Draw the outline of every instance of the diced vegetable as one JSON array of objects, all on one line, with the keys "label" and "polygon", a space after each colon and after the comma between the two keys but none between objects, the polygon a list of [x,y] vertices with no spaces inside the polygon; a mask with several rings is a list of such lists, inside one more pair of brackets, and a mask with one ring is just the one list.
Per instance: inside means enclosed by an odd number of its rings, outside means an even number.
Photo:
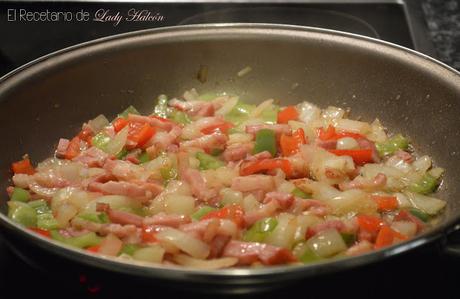
[{"label": "diced vegetable", "polygon": [[310,249],[308,247],[304,252],[299,258],[299,260],[303,263],[308,264],[306,263],[311,263],[319,261],[321,261],[323,258],[319,256]]},{"label": "diced vegetable", "polygon": [[30,175],[35,173],[35,170],[31,164],[30,159],[28,158],[24,158],[23,160],[12,163],[12,171],[16,174],[28,174]]},{"label": "diced vegetable", "polygon": [[273,124],[277,123],[277,117],[279,109],[279,108],[277,105],[271,104],[261,112],[260,117],[263,121],[264,123],[269,124]]},{"label": "diced vegetable", "polygon": [[97,223],[108,223],[110,222],[107,214],[103,212],[99,213],[85,213],[78,216],[78,217],[83,219],[89,221]]},{"label": "diced vegetable", "polygon": [[347,246],[352,246],[356,241],[356,235],[352,233],[340,233],[344,241]]},{"label": "diced vegetable", "polygon": [[385,156],[393,154],[398,150],[400,149],[404,150],[408,148],[409,144],[409,141],[404,137],[400,134],[398,134],[385,141],[387,142],[381,143],[377,143],[375,144],[380,156]]},{"label": "diced vegetable", "polygon": [[139,163],[141,164],[146,163],[150,161],[150,157],[147,152],[145,152],[141,153],[138,157]]},{"label": "diced vegetable", "polygon": [[170,114],[168,118],[177,123],[185,125],[191,123],[191,121],[187,114],[181,111],[177,110],[173,110]]},{"label": "diced vegetable", "polygon": [[140,248],[139,245],[133,244],[124,244],[120,252],[119,251],[119,255],[124,254],[126,254],[132,256],[136,250],[137,251]]},{"label": "diced vegetable", "polygon": [[57,229],[59,228],[59,224],[52,214],[50,213],[44,213],[42,214],[38,214],[37,217],[37,227],[43,229],[50,230]]},{"label": "diced vegetable", "polygon": [[427,173],[426,173],[419,181],[409,186],[409,190],[418,193],[422,194],[426,194],[433,193],[436,189],[439,183],[438,179],[434,177]]},{"label": "diced vegetable", "polygon": [[312,195],[305,192],[298,188],[296,188],[291,192],[294,196],[299,197],[304,199],[308,199],[312,198]]},{"label": "diced vegetable", "polygon": [[240,169],[240,175],[245,176],[261,172],[273,170],[278,168],[282,170],[286,175],[290,175],[292,172],[292,166],[289,160],[283,159],[264,159],[260,160],[250,161],[243,165]]},{"label": "diced vegetable", "polygon": [[410,208],[409,211],[410,213],[418,218],[424,222],[428,222],[430,219],[431,218],[430,215],[418,209],[414,208]]},{"label": "diced vegetable", "polygon": [[239,227],[243,227],[244,223],[244,212],[242,208],[240,206],[236,205],[231,205],[215,211],[212,211],[203,216],[201,219],[205,220],[206,219],[218,218],[221,219],[227,219],[231,220]]},{"label": "diced vegetable", "polygon": [[408,239],[405,236],[397,232],[388,226],[387,225],[383,225],[378,234],[375,243],[375,249],[379,249],[392,245],[397,239],[402,240]]},{"label": "diced vegetable", "polygon": [[377,233],[380,229],[383,224],[383,220],[379,217],[367,215],[357,215],[357,220],[359,228],[365,231],[373,233]]},{"label": "diced vegetable", "polygon": [[193,214],[192,214],[191,218],[198,221],[199,219],[200,221],[203,217],[211,212],[216,211],[216,208],[215,208],[208,206],[203,206],[197,211]]},{"label": "diced vegetable", "polygon": [[77,137],[74,137],[70,142],[64,155],[65,159],[71,160],[72,159],[79,155],[81,151],[80,146],[80,139],[77,135]]},{"label": "diced vegetable", "polygon": [[132,257],[136,260],[154,263],[160,263],[162,262],[165,251],[161,246],[157,245],[152,245],[152,246],[141,248],[135,251],[132,255]]},{"label": "diced vegetable", "polygon": [[170,109],[172,109],[168,107],[168,99],[166,95],[160,95],[159,97],[158,95],[157,103],[154,108],[154,114],[158,116],[163,118],[167,118],[170,112]]},{"label": "diced vegetable", "polygon": [[253,151],[254,154],[266,151],[270,152],[273,156],[275,156],[277,152],[276,139],[275,133],[273,130],[267,129],[263,129],[261,130],[260,130],[256,133],[254,150]]},{"label": "diced vegetable", "polygon": [[29,201],[28,204],[31,207],[36,210],[37,214],[37,215],[51,213],[51,209],[48,205],[48,204],[45,200],[41,199],[42,200],[37,200]]},{"label": "diced vegetable", "polygon": [[176,168],[172,167],[165,167],[160,169],[160,173],[162,177],[165,181],[169,181],[172,180],[177,179],[178,176]]},{"label": "diced vegetable", "polygon": [[196,152],[196,157],[199,161],[200,162],[199,167],[201,170],[214,169],[224,166],[224,163],[220,160],[215,157],[214,157],[203,152]]},{"label": "diced vegetable", "polygon": [[394,196],[387,196],[373,195],[372,198],[377,204],[380,211],[387,212],[395,210],[398,208],[398,201],[396,197]]},{"label": "diced vegetable", "polygon": [[321,257],[330,257],[341,252],[346,250],[347,247],[341,235],[337,231],[336,229],[328,229],[318,233],[307,241],[308,246],[313,253]]},{"label": "diced vegetable", "polygon": [[288,106],[279,112],[277,116],[277,122],[281,124],[286,124],[291,120],[297,120],[299,116],[299,114],[295,106]]},{"label": "diced vegetable", "polygon": [[124,148],[116,155],[116,159],[121,160],[125,158],[129,153],[129,151],[125,148]]},{"label": "diced vegetable", "polygon": [[123,149],[126,143],[128,136],[128,127],[125,127],[115,135],[115,137],[108,142],[105,146],[105,147],[104,151],[109,154],[114,155],[116,155],[120,153]]},{"label": "diced vegetable", "polygon": [[274,230],[278,224],[278,222],[275,218],[269,217],[258,221],[254,224],[245,232],[243,236],[243,240],[249,242],[263,242],[266,237],[268,236],[268,234]]},{"label": "diced vegetable", "polygon": [[29,227],[29,230],[33,231],[38,234],[42,235],[42,236],[47,238],[51,238],[51,236],[50,231],[44,229],[32,227]]},{"label": "diced vegetable", "polygon": [[373,162],[372,155],[372,151],[371,149],[367,149],[347,150],[340,150],[336,149],[334,150],[330,150],[328,151],[338,156],[350,156],[356,164],[361,165]]},{"label": "diced vegetable", "polygon": [[446,205],[446,202],[442,200],[435,198],[412,192],[406,192],[406,193],[409,198],[409,199],[414,207],[421,210],[426,213],[430,215],[435,215],[441,211]]},{"label": "diced vegetable", "polygon": [[228,122],[223,122],[225,123],[220,123],[215,125],[209,126],[201,130],[202,133],[207,135],[210,134],[217,132],[220,132],[224,134],[228,134],[229,129],[233,128],[234,126],[232,123]]},{"label": "diced vegetable", "polygon": [[104,115],[101,114],[96,117],[88,122],[88,126],[91,130],[92,132],[96,133],[100,132],[103,128],[109,125],[109,121],[108,120]]},{"label": "diced vegetable", "polygon": [[26,190],[22,188],[16,187],[14,187],[13,191],[11,194],[10,199],[13,201],[29,202],[31,196],[29,192]]},{"label": "diced vegetable", "polygon": [[107,145],[110,141],[112,139],[103,132],[100,132],[94,136],[91,141],[91,144],[96,147],[104,151],[105,151]]},{"label": "diced vegetable", "polygon": [[247,104],[241,101],[238,101],[238,102],[229,113],[225,115],[225,119],[228,121],[232,122],[233,124],[238,125],[244,121],[247,120],[251,112],[255,109],[254,105]]},{"label": "diced vegetable", "polygon": [[8,213],[8,217],[14,221],[23,225],[27,227],[35,227],[37,223],[37,214],[35,210],[26,203],[18,201],[9,201],[8,204],[9,209]]},{"label": "diced vegetable", "polygon": [[167,228],[156,234],[156,238],[161,242],[167,242],[172,244],[177,247],[184,252],[195,258],[205,259],[209,255],[210,251],[209,245],[202,241],[196,238],[191,235],[176,229],[171,228]]},{"label": "diced vegetable", "polygon": [[50,231],[51,235],[51,238],[62,242],[68,245],[79,248],[85,248],[93,246],[99,245],[102,240],[102,238],[98,236],[93,232],[91,232],[78,236],[73,237],[69,237],[67,238],[63,236],[56,230],[52,230]]},{"label": "diced vegetable", "polygon": [[136,143],[136,147],[142,147],[146,142],[150,140],[151,137],[153,137],[156,131],[154,127],[147,123],[134,122],[130,122],[129,125],[129,132],[127,138],[132,141]]},{"label": "diced vegetable", "polygon": [[283,134],[281,135],[280,140],[280,145],[283,156],[289,156],[294,154],[298,152],[300,147],[302,144],[306,144],[306,140],[304,132],[302,128],[300,128],[293,132],[291,136]]},{"label": "diced vegetable", "polygon": [[116,118],[112,123],[112,124],[114,128],[115,132],[119,132],[120,131],[130,123],[124,118],[118,117],[120,118]]},{"label": "diced vegetable", "polygon": [[128,114],[140,114],[139,112],[134,106],[130,105],[129,107],[124,110],[124,111],[117,115],[122,118],[127,118],[128,116]]}]

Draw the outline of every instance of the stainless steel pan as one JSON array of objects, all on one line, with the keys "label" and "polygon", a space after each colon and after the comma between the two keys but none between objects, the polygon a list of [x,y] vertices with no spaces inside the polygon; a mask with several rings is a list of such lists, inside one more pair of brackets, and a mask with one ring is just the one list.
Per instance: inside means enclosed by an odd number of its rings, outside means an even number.
[{"label": "stainless steel pan", "polygon": [[[194,87],[201,91],[225,91],[241,94],[244,100],[255,102],[270,98],[278,98],[285,105],[307,100],[322,106],[333,105],[352,107],[353,116],[369,121],[377,117],[393,132],[400,132],[412,138],[417,151],[432,155],[437,164],[446,168],[446,175],[438,196],[448,201],[447,210],[435,228],[413,239],[393,247],[356,257],[303,266],[207,271],[140,266],[87,254],[41,238],[10,221],[5,215],[7,196],[3,195],[0,201],[0,218],[1,230],[12,246],[26,243],[29,249],[21,252],[27,256],[27,251],[35,249],[81,264],[158,281],[185,282],[231,288],[250,286],[267,286],[339,270],[347,270],[360,265],[381,262],[387,258],[407,251],[445,235],[460,219],[459,180],[460,172],[460,77],[458,72],[426,56],[399,46],[368,38],[334,31],[292,26],[236,24],[187,26],[141,31],[102,39],[65,49],[34,61],[3,77],[0,83],[0,135],[3,141],[0,161],[1,179],[0,189],[4,190],[10,183],[9,164],[28,152],[35,162],[52,154],[59,136],[74,136],[82,123],[100,113],[111,117],[131,103],[143,112],[151,111],[157,94],[176,95],[186,89]],[[205,83],[197,81],[197,73],[202,65],[208,67],[208,77]],[[236,75],[238,71],[249,65],[253,71],[241,78]]]}]

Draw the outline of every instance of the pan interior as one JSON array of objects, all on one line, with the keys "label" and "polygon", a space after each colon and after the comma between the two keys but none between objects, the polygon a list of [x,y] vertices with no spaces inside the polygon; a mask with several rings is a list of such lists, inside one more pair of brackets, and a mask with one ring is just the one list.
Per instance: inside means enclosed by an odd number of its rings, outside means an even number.
[{"label": "pan interior", "polygon": [[[69,138],[78,132],[82,123],[102,113],[110,119],[131,104],[144,113],[152,111],[158,94],[180,96],[185,89],[196,88],[200,93],[213,92],[225,92],[237,94],[250,103],[258,103],[269,98],[279,99],[283,106],[306,100],[324,108],[330,105],[352,108],[352,117],[370,121],[377,117],[393,132],[409,136],[419,154],[430,154],[436,163],[446,169],[445,179],[438,196],[448,201],[448,206],[440,224],[440,228],[458,218],[460,206],[455,196],[458,192],[457,178],[460,174],[460,117],[460,77],[452,71],[426,58],[395,47],[352,36],[313,29],[256,25],[219,26],[194,26],[182,28],[156,30],[127,35],[121,38],[112,38],[62,52],[30,65],[17,73],[6,77],[0,85],[0,134],[4,141],[0,160],[1,190],[11,184],[9,167],[11,162],[19,159],[27,152],[35,163],[53,154],[59,137]],[[208,68],[208,80],[203,84],[197,80],[197,73],[202,65]],[[1,212],[6,213],[7,196],[4,192],[0,199]],[[238,71],[248,66],[253,70],[242,77],[237,76]]]}]

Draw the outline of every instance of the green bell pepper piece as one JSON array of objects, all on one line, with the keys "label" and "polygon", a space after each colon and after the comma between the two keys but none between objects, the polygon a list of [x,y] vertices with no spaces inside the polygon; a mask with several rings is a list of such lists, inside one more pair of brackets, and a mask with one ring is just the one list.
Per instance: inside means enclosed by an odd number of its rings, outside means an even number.
[{"label": "green bell pepper piece", "polygon": [[247,104],[241,101],[238,101],[238,102],[233,108],[230,112],[225,115],[225,119],[230,122],[231,122],[236,125],[238,125],[249,118],[250,113],[257,107],[254,105]]},{"label": "green bell pepper piece", "polygon": [[123,148],[118,154],[117,152],[116,159],[121,160],[123,159],[128,155],[129,151],[125,148]]},{"label": "green bell pepper piece", "polygon": [[261,129],[256,133],[254,150],[253,151],[254,154],[266,151],[270,152],[272,156],[275,156],[277,152],[276,138],[275,133],[273,130],[267,129]]},{"label": "green bell pepper piece", "polygon": [[117,117],[126,118],[128,117],[128,114],[139,114],[137,115],[141,114],[139,112],[134,106],[131,105],[124,110],[124,111],[117,115],[119,116]]},{"label": "green bell pepper piece", "polygon": [[207,214],[211,212],[216,210],[215,208],[208,206],[204,206],[197,211],[191,215],[191,218],[198,221],[199,220]]},{"label": "green bell pepper piece", "polygon": [[409,190],[420,194],[428,194],[434,192],[438,185],[439,184],[438,179],[427,173],[418,181],[418,182],[414,183],[409,186]]},{"label": "green bell pepper piece", "polygon": [[347,246],[350,246],[354,244],[356,240],[356,235],[351,233],[341,233],[342,238]]},{"label": "green bell pepper piece", "polygon": [[37,215],[37,227],[42,229],[49,230],[59,229],[59,224],[55,218],[54,217],[52,213],[45,213]]},{"label": "green bell pepper piece", "polygon": [[65,241],[66,244],[76,247],[80,248],[84,248],[94,246],[99,244],[102,240],[102,238],[98,236],[93,232],[92,232],[79,236],[67,238]]},{"label": "green bell pepper piece", "polygon": [[27,227],[35,227],[37,223],[37,213],[34,208],[30,207],[28,204],[20,201],[9,201],[8,204],[9,209],[8,212],[8,217],[14,221],[23,225]]},{"label": "green bell pepper piece", "polygon": [[323,259],[324,258],[322,258],[314,253],[314,252],[309,249],[307,249],[302,255],[299,259],[302,263],[310,263],[317,262]]},{"label": "green bell pepper piece", "polygon": [[307,193],[296,187],[296,188],[290,193],[297,197],[299,197],[305,199],[311,199],[312,197],[312,195]]},{"label": "green bell pepper piece", "polygon": [[11,194],[11,195],[10,199],[14,201],[28,202],[29,201],[31,197],[30,193],[26,190],[22,188],[16,187],[14,187],[13,191]]},{"label": "green bell pepper piece", "polygon": [[92,141],[92,145],[104,151],[106,150],[107,145],[111,140],[112,139],[103,132],[100,132],[94,136],[91,141]]},{"label": "green bell pepper piece", "polygon": [[100,212],[102,213],[87,213],[79,215],[78,217],[87,221],[104,224],[105,223],[110,223],[110,221],[107,214],[104,212]]},{"label": "green bell pepper piece", "polygon": [[203,152],[197,152],[196,154],[196,158],[198,159],[200,163],[199,167],[201,170],[214,169],[224,166],[224,163],[215,157],[214,157]]},{"label": "green bell pepper piece", "polygon": [[191,123],[191,121],[187,114],[181,111],[177,110],[173,110],[170,114],[168,118],[177,123],[186,125]]},{"label": "green bell pepper piece", "polygon": [[47,214],[51,213],[51,210],[47,202],[43,199],[39,199],[41,200],[36,200],[28,202],[28,205],[33,208],[34,208],[37,214],[38,215],[43,214]]},{"label": "green bell pepper piece", "polygon": [[150,157],[147,152],[145,152],[141,153],[138,157],[139,163],[142,164],[150,161]]},{"label": "green bell pepper piece", "polygon": [[279,110],[279,106],[275,105],[270,105],[272,106],[268,107],[261,112],[260,116],[263,121],[268,124],[276,124],[277,122],[277,117]]},{"label": "green bell pepper piece", "polygon": [[218,156],[223,153],[223,150],[221,149],[215,148],[211,150],[210,154],[213,156]]},{"label": "green bell pepper piece", "polygon": [[270,218],[265,218],[258,221],[245,232],[243,236],[243,240],[249,242],[263,242],[270,232],[272,232],[276,227],[278,223],[278,222],[275,218],[269,217]]},{"label": "green bell pepper piece", "polygon": [[408,148],[409,144],[409,140],[400,134],[397,134],[389,139],[385,142],[381,143],[376,143],[375,145],[378,152],[381,157],[393,154],[394,153],[399,149],[400,149],[404,150]]},{"label": "green bell pepper piece", "polygon": [[409,211],[411,214],[418,218],[422,221],[424,222],[428,222],[429,221],[431,217],[426,213],[418,209],[414,208],[410,208]]},{"label": "green bell pepper piece", "polygon": [[136,251],[141,248],[139,245],[133,244],[124,244],[121,250],[118,255],[125,254],[132,256],[134,253]]}]

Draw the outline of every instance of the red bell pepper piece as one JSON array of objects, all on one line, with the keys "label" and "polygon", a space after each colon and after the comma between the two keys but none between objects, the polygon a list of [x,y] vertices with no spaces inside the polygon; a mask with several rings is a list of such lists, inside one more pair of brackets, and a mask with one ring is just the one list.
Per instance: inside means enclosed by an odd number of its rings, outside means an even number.
[{"label": "red bell pepper piece", "polygon": [[236,205],[230,205],[232,206],[228,206],[216,211],[212,211],[203,216],[201,220],[211,219],[213,218],[224,219],[228,219],[233,221],[238,227],[243,228],[244,226],[244,212],[242,208],[240,206]]},{"label": "red bell pepper piece", "polygon": [[113,129],[114,127],[115,132],[119,132],[120,131],[126,126],[129,124],[128,120],[127,120],[124,118],[116,118],[112,123]]},{"label": "red bell pepper piece", "polygon": [[31,175],[35,173],[35,170],[31,164],[30,159],[26,157],[23,160],[12,163],[11,167],[13,172],[16,174],[20,174],[19,173],[23,174],[27,174]]},{"label": "red bell pepper piece", "polygon": [[292,166],[289,160],[283,159],[263,159],[261,160],[251,161],[244,163],[240,169],[240,175],[245,176],[250,175],[256,173],[267,171],[279,168],[284,171],[287,176],[290,176],[292,172]]},{"label": "red bell pepper piece", "polygon": [[387,212],[396,210],[398,207],[398,202],[396,197],[394,196],[388,196],[372,195],[372,199],[376,202],[380,211]]},{"label": "red bell pepper piece", "polygon": [[278,111],[277,119],[277,123],[282,124],[286,124],[291,120],[297,120],[299,115],[298,111],[297,110],[294,106],[289,106],[287,107],[279,112]]},{"label": "red bell pepper piece", "polygon": [[379,249],[392,245],[396,239],[404,240],[408,238],[407,237],[397,232],[387,225],[384,225],[380,230],[377,236],[374,247],[375,249]]},{"label": "red bell pepper piece", "polygon": [[380,228],[384,224],[381,218],[376,216],[364,215],[359,215],[355,218],[357,218],[357,222],[360,229],[371,233],[375,233],[379,232]]},{"label": "red bell pepper piece", "polygon": [[82,129],[78,135],[77,136],[82,140],[86,142],[91,145],[91,140],[93,136],[92,131],[90,128],[86,127],[87,128]]},{"label": "red bell pepper piece", "polygon": [[129,124],[129,128],[128,139],[136,143],[136,147],[140,147],[144,145],[154,135],[156,131],[155,128],[150,125],[150,124],[138,122],[130,122]]},{"label": "red bell pepper piece", "polygon": [[142,242],[146,243],[150,243],[155,242],[157,241],[156,236],[155,238],[157,232],[153,226],[145,225],[142,226],[141,236]]},{"label": "red bell pepper piece", "polygon": [[34,231],[36,233],[48,238],[52,237],[51,236],[49,231],[44,229],[32,227],[30,227],[29,230]]},{"label": "red bell pepper piece", "polygon": [[100,248],[100,245],[96,245],[86,248],[86,251],[90,252],[95,253],[99,252]]},{"label": "red bell pepper piece", "polygon": [[235,126],[232,123],[228,122],[218,124],[209,126],[202,129],[201,132],[206,135],[208,135],[219,131],[224,134],[227,134],[229,129]]},{"label": "red bell pepper piece", "polygon": [[294,154],[298,152],[301,145],[307,143],[303,129],[299,128],[294,132],[291,136],[284,134],[281,135],[280,140],[281,151],[284,157],[285,156],[289,156]]},{"label": "red bell pepper piece", "polygon": [[363,135],[358,133],[348,132],[336,132],[335,128],[331,125],[329,125],[327,129],[321,128],[318,129],[318,135],[319,139],[323,141],[332,140],[337,140],[341,138],[348,137],[350,137],[356,139],[367,138]]},{"label": "red bell pepper piece", "polygon": [[373,154],[372,149],[364,149],[348,150],[343,150],[333,149],[328,151],[338,156],[350,156],[356,164],[361,165],[368,163],[373,162],[372,156]]}]

